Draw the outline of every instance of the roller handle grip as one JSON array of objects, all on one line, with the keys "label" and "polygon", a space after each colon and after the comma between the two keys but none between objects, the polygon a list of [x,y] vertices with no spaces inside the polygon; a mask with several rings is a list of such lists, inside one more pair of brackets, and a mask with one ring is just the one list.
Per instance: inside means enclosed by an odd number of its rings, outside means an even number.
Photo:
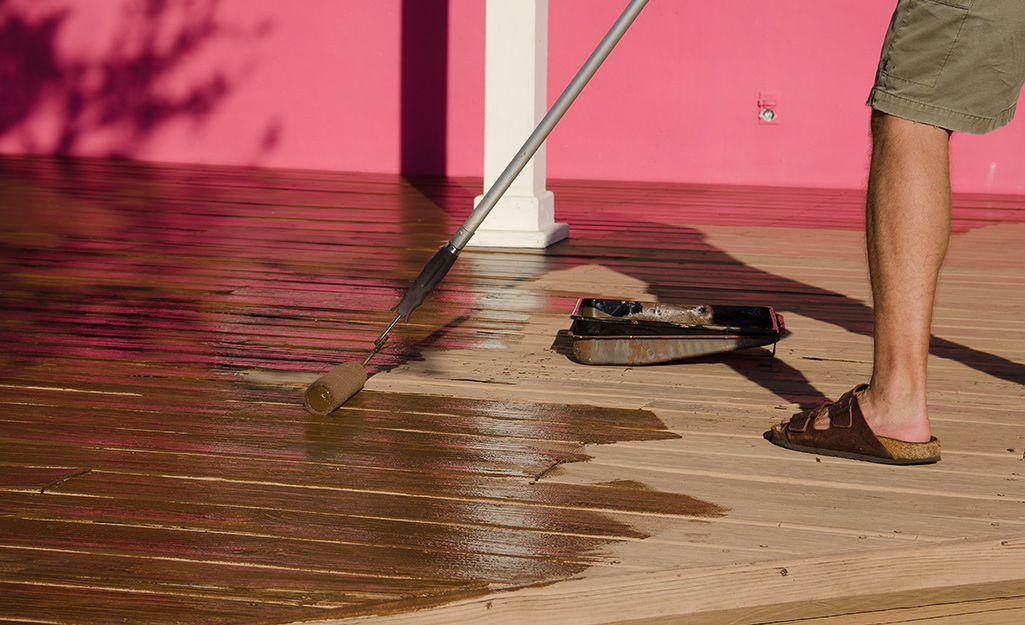
[{"label": "roller handle grip", "polygon": [[458,255],[458,251],[449,244],[445,244],[425,266],[419,275],[405,293],[400,303],[391,309],[399,316],[404,317],[408,323],[411,312],[420,305],[426,297],[446,275],[454,263]]}]

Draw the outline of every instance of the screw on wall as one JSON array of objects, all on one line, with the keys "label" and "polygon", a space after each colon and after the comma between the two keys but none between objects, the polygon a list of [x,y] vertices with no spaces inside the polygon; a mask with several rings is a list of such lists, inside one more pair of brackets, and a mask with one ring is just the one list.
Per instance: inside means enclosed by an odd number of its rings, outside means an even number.
[{"label": "screw on wall", "polygon": [[759,120],[759,124],[769,124],[774,125],[778,123],[778,94],[774,92],[759,92],[758,105],[759,111],[758,116]]}]

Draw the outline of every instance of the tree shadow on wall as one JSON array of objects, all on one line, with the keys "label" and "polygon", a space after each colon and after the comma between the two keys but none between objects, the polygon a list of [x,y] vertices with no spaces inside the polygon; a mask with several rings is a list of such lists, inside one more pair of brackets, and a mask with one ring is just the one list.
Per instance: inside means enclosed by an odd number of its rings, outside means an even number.
[{"label": "tree shadow on wall", "polygon": [[228,39],[249,43],[267,34],[272,26],[267,22],[245,27],[226,23],[216,16],[221,0],[118,0],[102,8],[117,19],[108,32],[98,33],[99,41],[88,41],[89,50],[81,49],[85,42],[81,37],[71,45],[63,36],[71,27],[81,28],[84,23],[74,24],[83,5],[65,1],[0,0],[0,85],[4,85],[0,106],[0,138],[14,136],[21,151],[67,156],[87,145],[92,155],[131,159],[157,130],[171,122],[189,121],[200,125],[232,91],[247,71],[238,59],[199,69],[191,64],[215,43]]}]

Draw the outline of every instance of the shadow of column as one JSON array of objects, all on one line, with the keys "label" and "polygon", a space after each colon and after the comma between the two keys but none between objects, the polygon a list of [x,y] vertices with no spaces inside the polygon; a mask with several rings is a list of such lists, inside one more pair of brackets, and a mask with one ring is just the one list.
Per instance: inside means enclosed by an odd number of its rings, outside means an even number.
[{"label": "shadow of column", "polygon": [[402,4],[401,33],[401,173],[443,175],[446,171],[448,28],[448,0],[404,0]]}]

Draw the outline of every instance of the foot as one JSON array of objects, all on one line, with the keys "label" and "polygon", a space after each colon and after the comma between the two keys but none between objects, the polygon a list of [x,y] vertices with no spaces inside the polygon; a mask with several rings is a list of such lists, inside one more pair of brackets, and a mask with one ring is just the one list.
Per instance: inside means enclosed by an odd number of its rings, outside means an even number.
[{"label": "foot", "polygon": [[[924,401],[899,397],[881,397],[871,385],[866,385],[855,392],[867,425],[876,435],[896,440],[915,443],[931,441],[931,430]],[[828,411],[816,408],[818,412],[811,426],[817,430],[824,430],[830,427]],[[781,422],[780,427],[785,427],[791,419],[787,418]]]},{"label": "foot", "polygon": [[[774,444],[793,450],[888,464],[924,464],[940,460],[940,442],[931,437],[926,441],[913,441],[879,434],[869,424],[861,406],[861,398],[869,389],[869,385],[862,385],[840,397],[836,402],[827,402],[817,408],[799,413],[783,423],[774,427],[766,436]],[[903,433],[907,433],[906,428],[898,428]]]},{"label": "foot", "polygon": [[928,442],[931,438],[931,430],[924,398],[919,400],[911,398],[888,398],[877,392],[873,386],[870,385],[857,394],[865,420],[876,435],[908,442]]}]

